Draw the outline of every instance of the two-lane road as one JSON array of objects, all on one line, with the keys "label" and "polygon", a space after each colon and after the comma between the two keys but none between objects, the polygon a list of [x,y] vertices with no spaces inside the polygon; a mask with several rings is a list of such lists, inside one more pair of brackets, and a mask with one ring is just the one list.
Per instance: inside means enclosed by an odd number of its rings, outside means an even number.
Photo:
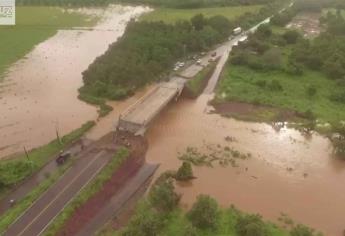
[{"label": "two-lane road", "polygon": [[110,155],[103,151],[102,151],[97,154],[89,153],[74,165],[47,191],[21,216],[11,225],[5,233],[4,236],[38,236],[46,229],[49,224],[85,185],[90,182],[101,169],[108,163]]}]

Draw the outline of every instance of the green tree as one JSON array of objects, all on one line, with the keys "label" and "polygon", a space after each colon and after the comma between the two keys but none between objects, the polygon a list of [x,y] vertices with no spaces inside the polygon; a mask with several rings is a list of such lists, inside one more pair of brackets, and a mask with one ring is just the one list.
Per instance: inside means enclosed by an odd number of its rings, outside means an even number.
[{"label": "green tree", "polygon": [[269,234],[264,222],[263,221],[261,216],[257,215],[240,215],[238,219],[235,227],[238,234],[242,236],[268,236]]},{"label": "green tree", "polygon": [[188,219],[189,219],[194,226],[202,229],[209,228],[216,228],[218,220],[219,220],[220,214],[217,202],[213,199],[210,197],[206,195],[199,195],[196,201],[193,205],[191,209],[187,214]]},{"label": "green tree", "polygon": [[227,37],[231,34],[231,30],[233,27],[233,26],[229,20],[226,17],[218,15],[219,16],[214,16],[208,19],[208,25],[210,26],[217,31],[217,32],[225,37]]},{"label": "green tree", "polygon": [[270,26],[268,25],[270,24],[263,24],[261,25],[260,25],[254,35],[260,39],[265,39],[269,38],[272,34],[272,30]]},{"label": "green tree", "polygon": [[290,30],[286,31],[283,35],[283,37],[288,44],[295,44],[300,36],[299,32],[295,30]]},{"label": "green tree", "polygon": [[303,225],[299,225],[295,226],[290,232],[291,236],[314,236],[314,231]]},{"label": "green tree", "polygon": [[191,18],[191,23],[193,26],[195,30],[199,31],[203,29],[207,22],[206,19],[203,14],[199,14],[195,15],[195,16]]},{"label": "green tree", "polygon": [[163,212],[167,212],[172,210],[177,206],[180,199],[180,197],[175,191],[172,179],[168,179],[163,181],[154,186],[150,192],[149,196],[149,200],[154,207],[158,210]]},{"label": "green tree", "polygon": [[177,180],[182,180],[180,181],[189,180],[193,178],[192,166],[191,163],[187,162],[183,162],[182,166],[179,168],[175,176]]},{"label": "green tree", "polygon": [[160,230],[163,225],[163,222],[159,214],[153,210],[148,207],[144,207],[146,208],[139,209],[138,211],[130,221],[128,225],[125,229],[121,234],[123,236],[157,236]]}]

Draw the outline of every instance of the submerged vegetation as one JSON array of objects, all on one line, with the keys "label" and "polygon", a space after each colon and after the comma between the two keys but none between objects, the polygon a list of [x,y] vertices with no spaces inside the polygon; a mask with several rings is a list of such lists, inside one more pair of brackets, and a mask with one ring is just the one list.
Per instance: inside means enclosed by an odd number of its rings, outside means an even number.
[{"label": "submerged vegetation", "polygon": [[90,17],[77,13],[69,12],[59,8],[51,7],[26,7],[16,6],[16,26],[0,26],[0,50],[1,54],[0,59],[0,77],[7,67],[21,58],[33,48],[34,46],[52,36],[60,29],[83,26],[88,26],[93,25],[96,19],[90,20]]},{"label": "submerged vegetation", "polygon": [[181,161],[188,162],[196,166],[206,166],[213,167],[215,162],[221,166],[226,166],[230,165],[233,167],[238,167],[238,164],[236,160],[244,160],[252,157],[251,153],[243,153],[231,147],[227,146],[216,145],[210,144],[206,144],[206,150],[200,150],[194,147],[187,147],[185,151],[177,156]]}]

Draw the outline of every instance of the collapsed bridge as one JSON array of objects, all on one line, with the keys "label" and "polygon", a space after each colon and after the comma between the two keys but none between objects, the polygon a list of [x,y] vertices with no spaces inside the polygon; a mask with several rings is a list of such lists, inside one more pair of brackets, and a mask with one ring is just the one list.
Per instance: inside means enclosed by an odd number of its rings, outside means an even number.
[{"label": "collapsed bridge", "polygon": [[186,79],[179,77],[172,77],[169,82],[163,82],[161,83],[131,106],[125,111],[120,115],[119,120],[116,128],[122,131],[127,131],[137,135],[141,135],[145,133],[146,129],[149,124],[173,99],[177,99],[182,92],[183,89],[186,82]]}]

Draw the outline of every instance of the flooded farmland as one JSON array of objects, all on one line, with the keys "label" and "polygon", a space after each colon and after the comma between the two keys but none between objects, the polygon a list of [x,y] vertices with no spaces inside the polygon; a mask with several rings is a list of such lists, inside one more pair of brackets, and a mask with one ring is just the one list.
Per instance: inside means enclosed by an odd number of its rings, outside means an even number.
[{"label": "flooded farmland", "polygon": [[[213,97],[210,90],[196,100],[181,99],[177,102],[170,105],[153,123],[147,133],[149,148],[147,155],[148,162],[161,164],[156,176],[166,170],[177,169],[182,163],[176,156],[190,146],[203,150],[209,145],[230,146],[244,153],[252,153],[252,158],[238,162],[239,167],[194,167],[194,174],[197,178],[186,185],[177,185],[177,189],[182,195],[182,206],[188,210],[198,194],[208,194],[217,199],[222,206],[233,204],[242,210],[260,214],[275,222],[281,213],[285,213],[297,222],[305,224],[322,231],[328,236],[340,236],[345,228],[344,218],[345,206],[345,164],[332,158],[332,147],[326,138],[316,134],[306,138],[296,130],[285,128],[277,131],[267,124],[243,122],[208,113],[211,108],[206,104]],[[82,84],[81,74],[94,59],[105,51],[110,43],[122,34],[129,19],[149,10],[142,7],[118,7],[108,9],[109,16],[92,30],[80,29],[59,31],[55,36],[37,46],[31,53],[12,67],[2,87],[1,99],[0,134],[1,141],[0,157],[19,151],[25,146],[30,149],[46,143],[55,138],[57,128],[61,135],[69,132],[90,119],[97,119],[96,108],[77,100],[78,89]],[[119,114],[151,88],[149,86],[123,102],[108,102],[115,110],[101,120],[86,136],[91,139],[97,139],[112,130]],[[231,142],[227,141],[226,137],[231,137]]]},{"label": "flooded farmland", "polygon": [[[281,213],[285,213],[297,222],[305,224],[322,231],[328,236],[340,236],[344,228],[343,213],[345,209],[345,191],[343,187],[345,179],[345,163],[332,158],[332,149],[327,139],[315,134],[307,139],[296,130],[284,128],[278,132],[269,125],[265,124],[244,122],[222,117],[216,114],[208,114],[207,102],[213,96],[204,94],[196,100],[181,100],[170,107],[154,122],[147,135],[149,142],[149,149],[147,155],[147,161],[161,164],[156,176],[166,170],[178,168],[182,162],[176,157],[189,146],[203,150],[208,145],[228,145],[244,153],[252,153],[252,159],[238,161],[239,167],[221,167],[216,165],[212,168],[206,167],[194,167],[194,174],[197,178],[187,185],[178,185],[178,190],[182,195],[182,205],[186,208],[190,207],[198,194],[208,194],[216,198],[222,206],[229,206],[233,204],[240,209],[249,212],[262,214],[263,216],[276,222]],[[226,141],[225,137],[232,137],[233,142]]]},{"label": "flooded farmland", "polygon": [[28,150],[44,144],[56,138],[56,130],[62,135],[80,127],[85,121],[97,119],[97,109],[77,99],[78,89],[82,84],[82,73],[96,57],[103,54],[110,44],[123,34],[127,22],[133,17],[137,17],[150,9],[145,7],[135,7],[113,6],[105,9],[81,9],[80,12],[102,16],[102,20],[94,27],[90,29],[83,29],[61,30],[53,37],[36,46],[33,51],[11,67],[1,86],[0,101],[0,158],[21,151],[25,145]]}]

